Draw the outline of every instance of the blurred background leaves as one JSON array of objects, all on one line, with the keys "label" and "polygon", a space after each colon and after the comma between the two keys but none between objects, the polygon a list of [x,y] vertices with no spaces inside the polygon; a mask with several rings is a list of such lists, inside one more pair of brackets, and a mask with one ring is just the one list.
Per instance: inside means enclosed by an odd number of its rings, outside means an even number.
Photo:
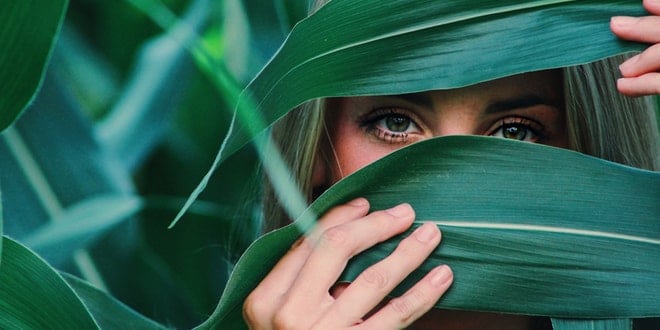
[{"label": "blurred background leaves", "polygon": [[231,269],[231,262],[256,235],[258,214],[250,197],[256,195],[246,178],[258,180],[253,152],[247,148],[223,164],[209,187],[181,222],[169,231],[167,227],[187,197],[209,166],[227,127],[237,92],[246,84],[277,49],[295,23],[305,15],[308,7],[305,0],[129,0],[123,1],[71,0],[40,91],[20,118],[0,135],[0,159],[4,233],[36,251],[57,269],[83,278],[150,318],[166,325],[182,328],[198,325],[213,311]]}]

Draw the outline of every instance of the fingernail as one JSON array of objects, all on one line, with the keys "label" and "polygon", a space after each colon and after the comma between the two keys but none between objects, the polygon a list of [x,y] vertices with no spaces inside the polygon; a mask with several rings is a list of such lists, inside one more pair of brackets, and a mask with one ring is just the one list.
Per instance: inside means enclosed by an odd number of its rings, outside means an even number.
[{"label": "fingernail", "polygon": [[414,230],[414,235],[417,240],[424,243],[430,242],[437,234],[437,230],[434,229],[435,225],[431,223],[426,223]]},{"label": "fingernail", "polygon": [[438,267],[433,270],[434,273],[431,276],[430,283],[434,286],[438,287],[446,285],[446,284],[453,276],[451,269],[446,265],[443,265]]},{"label": "fingernail", "polygon": [[385,212],[399,218],[406,216],[407,216],[412,212],[412,208],[409,204],[405,203],[396,206],[385,211]]},{"label": "fingernail", "polygon": [[623,27],[629,26],[634,24],[638,21],[638,17],[620,16],[616,16],[611,18],[611,21],[613,25],[615,25]]},{"label": "fingernail", "polygon": [[620,92],[622,89],[626,90],[628,86],[628,82],[630,81],[630,78],[621,78],[617,79],[617,88]]},{"label": "fingernail", "polygon": [[348,202],[349,205],[356,206],[363,206],[368,205],[368,201],[364,198],[360,197],[358,198],[357,198]]}]

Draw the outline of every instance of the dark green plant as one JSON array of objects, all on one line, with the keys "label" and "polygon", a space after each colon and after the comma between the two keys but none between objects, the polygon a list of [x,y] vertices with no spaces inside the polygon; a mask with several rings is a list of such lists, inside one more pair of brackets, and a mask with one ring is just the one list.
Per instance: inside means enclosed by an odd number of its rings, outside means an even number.
[{"label": "dark green plant", "polygon": [[[7,328],[84,326],[107,328],[218,327],[241,325],[240,300],[269,268],[259,259],[258,268],[249,255],[239,265],[230,286],[217,304],[235,258],[255,237],[259,225],[252,186],[260,182],[255,173],[259,157],[271,173],[286,171],[271,160],[271,149],[244,147],[255,135],[294,106],[308,99],[325,96],[395,93],[461,86],[518,72],[583,63],[631,49],[640,49],[640,45],[618,42],[606,27],[610,15],[642,15],[638,1],[486,1],[477,6],[469,2],[335,0],[312,18],[300,23],[278,55],[241,95],[241,91],[278,48],[294,25],[306,14],[307,3],[295,0],[189,1],[182,0],[72,1],[42,1],[0,3],[0,40],[7,50],[0,55],[0,130],[0,155],[3,241],[0,265],[0,324]],[[457,155],[476,147],[529,148],[540,160],[585,164],[585,171],[600,169],[635,180],[658,181],[658,175],[614,166],[563,151],[469,138],[456,140]],[[525,312],[561,317],[621,317],[624,321],[581,322],[554,318],[555,327],[565,329],[609,325],[626,329],[630,317],[659,316],[647,311],[658,302],[652,299],[608,315],[579,311],[573,314],[554,312],[541,305]],[[385,159],[330,191],[312,207],[317,213],[356,194],[372,191],[366,177],[377,174]],[[166,229],[184,204],[187,195],[208,168],[237,108],[237,122],[211,170],[218,173],[194,193],[204,199],[188,205],[183,219],[171,230]],[[630,251],[645,251],[650,266],[657,255],[658,228],[651,223],[635,232],[596,226],[588,229],[649,239],[647,243],[635,241]],[[301,230],[293,225],[260,242],[253,250],[266,249],[272,262]],[[635,302],[635,294],[658,294],[657,268],[623,262],[649,283],[635,287],[645,292],[627,292]],[[487,235],[490,229],[471,230],[459,227],[445,230],[449,248],[461,246],[462,231]],[[378,248],[355,261],[347,276],[383,253]],[[466,285],[460,285],[446,300],[458,309]],[[658,200],[657,185],[649,185],[641,197],[626,193],[627,197]],[[624,188],[601,182],[574,186],[578,189]],[[383,195],[374,196],[371,201],[382,207],[395,202]],[[432,201],[408,200],[421,209],[432,211]],[[303,200],[288,208],[295,216],[306,211]],[[563,34],[578,27],[584,32],[568,41]],[[435,58],[433,46],[456,50]],[[474,39],[493,26],[501,27],[484,39]],[[297,194],[293,187],[278,187],[287,197]],[[516,304],[490,302],[512,312]],[[461,161],[456,172],[479,164]],[[324,37],[308,37],[313,29],[329,33]],[[437,41],[436,29],[454,36]],[[384,19],[391,10],[398,13],[398,20]],[[592,249],[601,254],[608,252],[594,242]],[[583,234],[581,242],[602,239]],[[411,6],[429,6],[420,11],[406,11]],[[650,219],[660,214],[650,203]],[[533,14],[538,27],[524,19]],[[511,27],[526,25],[524,34]],[[575,217],[579,229],[586,218]],[[606,235],[607,245],[619,242]],[[345,13],[369,13],[368,18]],[[603,271],[611,279],[621,274]],[[509,233],[514,246],[516,230]],[[491,200],[487,205],[505,207]],[[640,215],[639,224],[650,220]],[[458,215],[462,204],[454,203]],[[567,174],[586,175],[578,170]]]}]

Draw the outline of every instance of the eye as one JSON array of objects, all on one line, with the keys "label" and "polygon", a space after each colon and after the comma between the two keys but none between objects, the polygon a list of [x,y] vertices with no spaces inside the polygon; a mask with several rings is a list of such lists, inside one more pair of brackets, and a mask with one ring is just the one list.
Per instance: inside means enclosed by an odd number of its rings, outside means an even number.
[{"label": "eye", "polygon": [[488,134],[491,136],[530,142],[537,142],[545,136],[541,133],[543,129],[542,125],[533,120],[517,117],[512,118],[506,118],[500,121],[498,126]]},{"label": "eye", "polygon": [[393,143],[408,143],[409,134],[418,134],[422,131],[413,118],[414,114],[408,114],[406,109],[392,108],[379,108],[365,115],[360,121],[360,126],[364,128],[367,133],[371,134],[377,138],[386,142]]},{"label": "eye", "polygon": [[406,116],[399,114],[392,114],[384,117],[377,121],[376,124],[379,127],[394,133],[404,133],[408,131],[414,124],[410,118]]}]

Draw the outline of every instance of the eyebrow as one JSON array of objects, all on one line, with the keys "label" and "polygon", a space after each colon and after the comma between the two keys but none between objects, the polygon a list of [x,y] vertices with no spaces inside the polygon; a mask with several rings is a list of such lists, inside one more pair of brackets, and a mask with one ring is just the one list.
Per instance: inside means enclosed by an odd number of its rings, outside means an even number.
[{"label": "eyebrow", "polygon": [[559,111],[560,108],[557,103],[537,94],[527,94],[503,100],[494,102],[488,105],[484,112],[487,114],[492,114],[506,111],[516,109],[526,108],[538,105],[546,105],[557,111]]},{"label": "eyebrow", "polygon": [[429,109],[433,109],[434,106],[432,98],[427,93],[423,92],[413,93],[393,95],[389,97],[397,98],[401,99],[421,107]]}]

